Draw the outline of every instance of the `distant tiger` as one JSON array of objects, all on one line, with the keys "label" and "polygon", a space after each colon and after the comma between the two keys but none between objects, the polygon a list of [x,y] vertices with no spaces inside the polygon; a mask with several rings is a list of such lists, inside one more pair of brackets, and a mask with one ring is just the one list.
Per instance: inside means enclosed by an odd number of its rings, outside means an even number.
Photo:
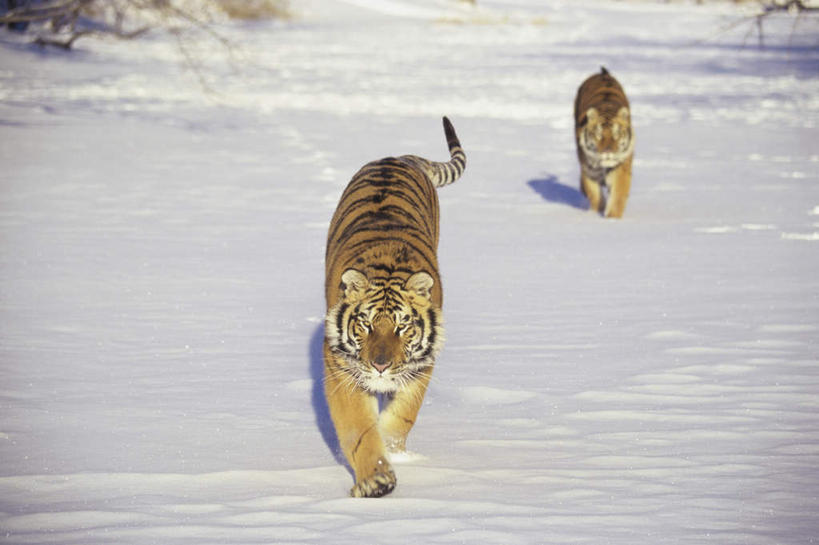
[{"label": "distant tiger", "polygon": [[630,190],[634,141],[630,117],[629,102],[620,84],[603,66],[601,72],[590,77],[579,87],[575,101],[574,111],[577,152],[581,168],[580,189],[588,199],[590,209],[600,212],[606,217],[622,218]]},{"label": "distant tiger", "polygon": [[[437,259],[439,208],[436,188],[456,181],[464,171],[466,158],[450,120],[442,118],[451,159],[447,162],[434,162],[415,156],[391,157],[369,163],[353,176],[343,193],[329,227],[326,251],[326,275],[325,290],[327,305],[324,346],[325,393],[340,445],[356,477],[352,497],[378,497],[392,492],[397,479],[386,457],[387,451],[403,451],[428,386],[436,356],[443,344],[442,291]],[[379,414],[379,393],[387,401]]]}]

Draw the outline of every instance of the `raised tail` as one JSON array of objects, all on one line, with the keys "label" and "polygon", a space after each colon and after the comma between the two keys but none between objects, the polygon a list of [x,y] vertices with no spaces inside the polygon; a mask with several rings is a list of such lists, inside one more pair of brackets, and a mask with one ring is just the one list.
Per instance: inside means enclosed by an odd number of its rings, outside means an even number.
[{"label": "raised tail", "polygon": [[425,172],[435,187],[442,187],[452,183],[457,180],[461,176],[465,169],[466,163],[466,156],[461,146],[453,126],[448,118],[444,115],[443,124],[446,138],[451,157],[448,162],[438,162],[432,161],[416,156],[403,156],[402,159],[410,162]]}]

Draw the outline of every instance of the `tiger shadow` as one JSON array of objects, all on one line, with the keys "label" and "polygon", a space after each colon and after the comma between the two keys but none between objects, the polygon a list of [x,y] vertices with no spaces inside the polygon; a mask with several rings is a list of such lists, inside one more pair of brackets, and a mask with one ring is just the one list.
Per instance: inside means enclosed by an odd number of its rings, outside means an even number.
[{"label": "tiger shadow", "polygon": [[312,335],[309,344],[309,355],[310,375],[313,383],[311,397],[311,402],[317,426],[325,443],[337,462],[346,467],[352,474],[352,471],[341,450],[337,435],[332,421],[324,392],[324,364],[323,359],[324,323],[317,326]]},{"label": "tiger shadow", "polygon": [[562,184],[556,176],[552,175],[547,175],[546,179],[533,179],[528,181],[527,184],[544,199],[548,201],[567,205],[579,209],[586,210],[589,205],[587,198],[583,195],[579,189]]}]

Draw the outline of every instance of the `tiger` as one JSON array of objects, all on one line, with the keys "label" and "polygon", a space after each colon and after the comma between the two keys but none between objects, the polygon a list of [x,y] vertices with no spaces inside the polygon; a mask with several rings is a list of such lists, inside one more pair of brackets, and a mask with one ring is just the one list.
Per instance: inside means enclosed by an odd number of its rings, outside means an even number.
[{"label": "tiger", "polygon": [[429,384],[434,363],[444,341],[442,310],[443,295],[437,257],[439,234],[439,206],[436,188],[451,184],[463,174],[467,159],[450,119],[442,117],[450,161],[436,162],[412,155],[389,157],[366,164],[354,175],[343,192],[329,226],[325,258],[325,293],[327,306],[323,351],[325,396],[341,450],[354,473],[355,483],[349,494],[354,497],[379,497],[390,493],[398,483],[386,453],[403,452]]},{"label": "tiger", "polygon": [[601,72],[586,79],[578,89],[574,105],[575,131],[577,153],[581,168],[580,183],[581,192],[588,198],[590,209],[612,218],[622,218],[630,191],[632,162],[634,149],[634,138],[630,117],[630,105],[622,87],[605,67],[601,67]]}]

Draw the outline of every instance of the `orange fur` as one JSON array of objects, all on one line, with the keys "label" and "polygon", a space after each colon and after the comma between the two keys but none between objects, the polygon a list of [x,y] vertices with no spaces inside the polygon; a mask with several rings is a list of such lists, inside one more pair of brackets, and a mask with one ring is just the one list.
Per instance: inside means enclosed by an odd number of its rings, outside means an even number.
[{"label": "orange fur", "polygon": [[634,141],[631,123],[629,102],[619,82],[603,68],[601,72],[586,79],[578,89],[574,110],[577,153],[581,168],[580,188],[589,201],[589,208],[601,213],[606,217],[622,218],[630,191]]},{"label": "orange fur", "polygon": [[[387,450],[403,450],[427,389],[435,359],[443,340],[441,309],[443,296],[437,259],[439,209],[436,188],[457,180],[465,166],[465,156],[450,122],[444,117],[444,126],[452,160],[440,164],[413,155],[383,159],[365,165],[352,179],[343,193],[328,230],[325,292],[328,310],[325,322],[325,394],[341,448],[355,474],[355,484],[350,494],[359,497],[377,497],[391,492],[396,484],[395,475],[387,459]],[[379,414],[377,396],[386,396],[386,407]]]}]

